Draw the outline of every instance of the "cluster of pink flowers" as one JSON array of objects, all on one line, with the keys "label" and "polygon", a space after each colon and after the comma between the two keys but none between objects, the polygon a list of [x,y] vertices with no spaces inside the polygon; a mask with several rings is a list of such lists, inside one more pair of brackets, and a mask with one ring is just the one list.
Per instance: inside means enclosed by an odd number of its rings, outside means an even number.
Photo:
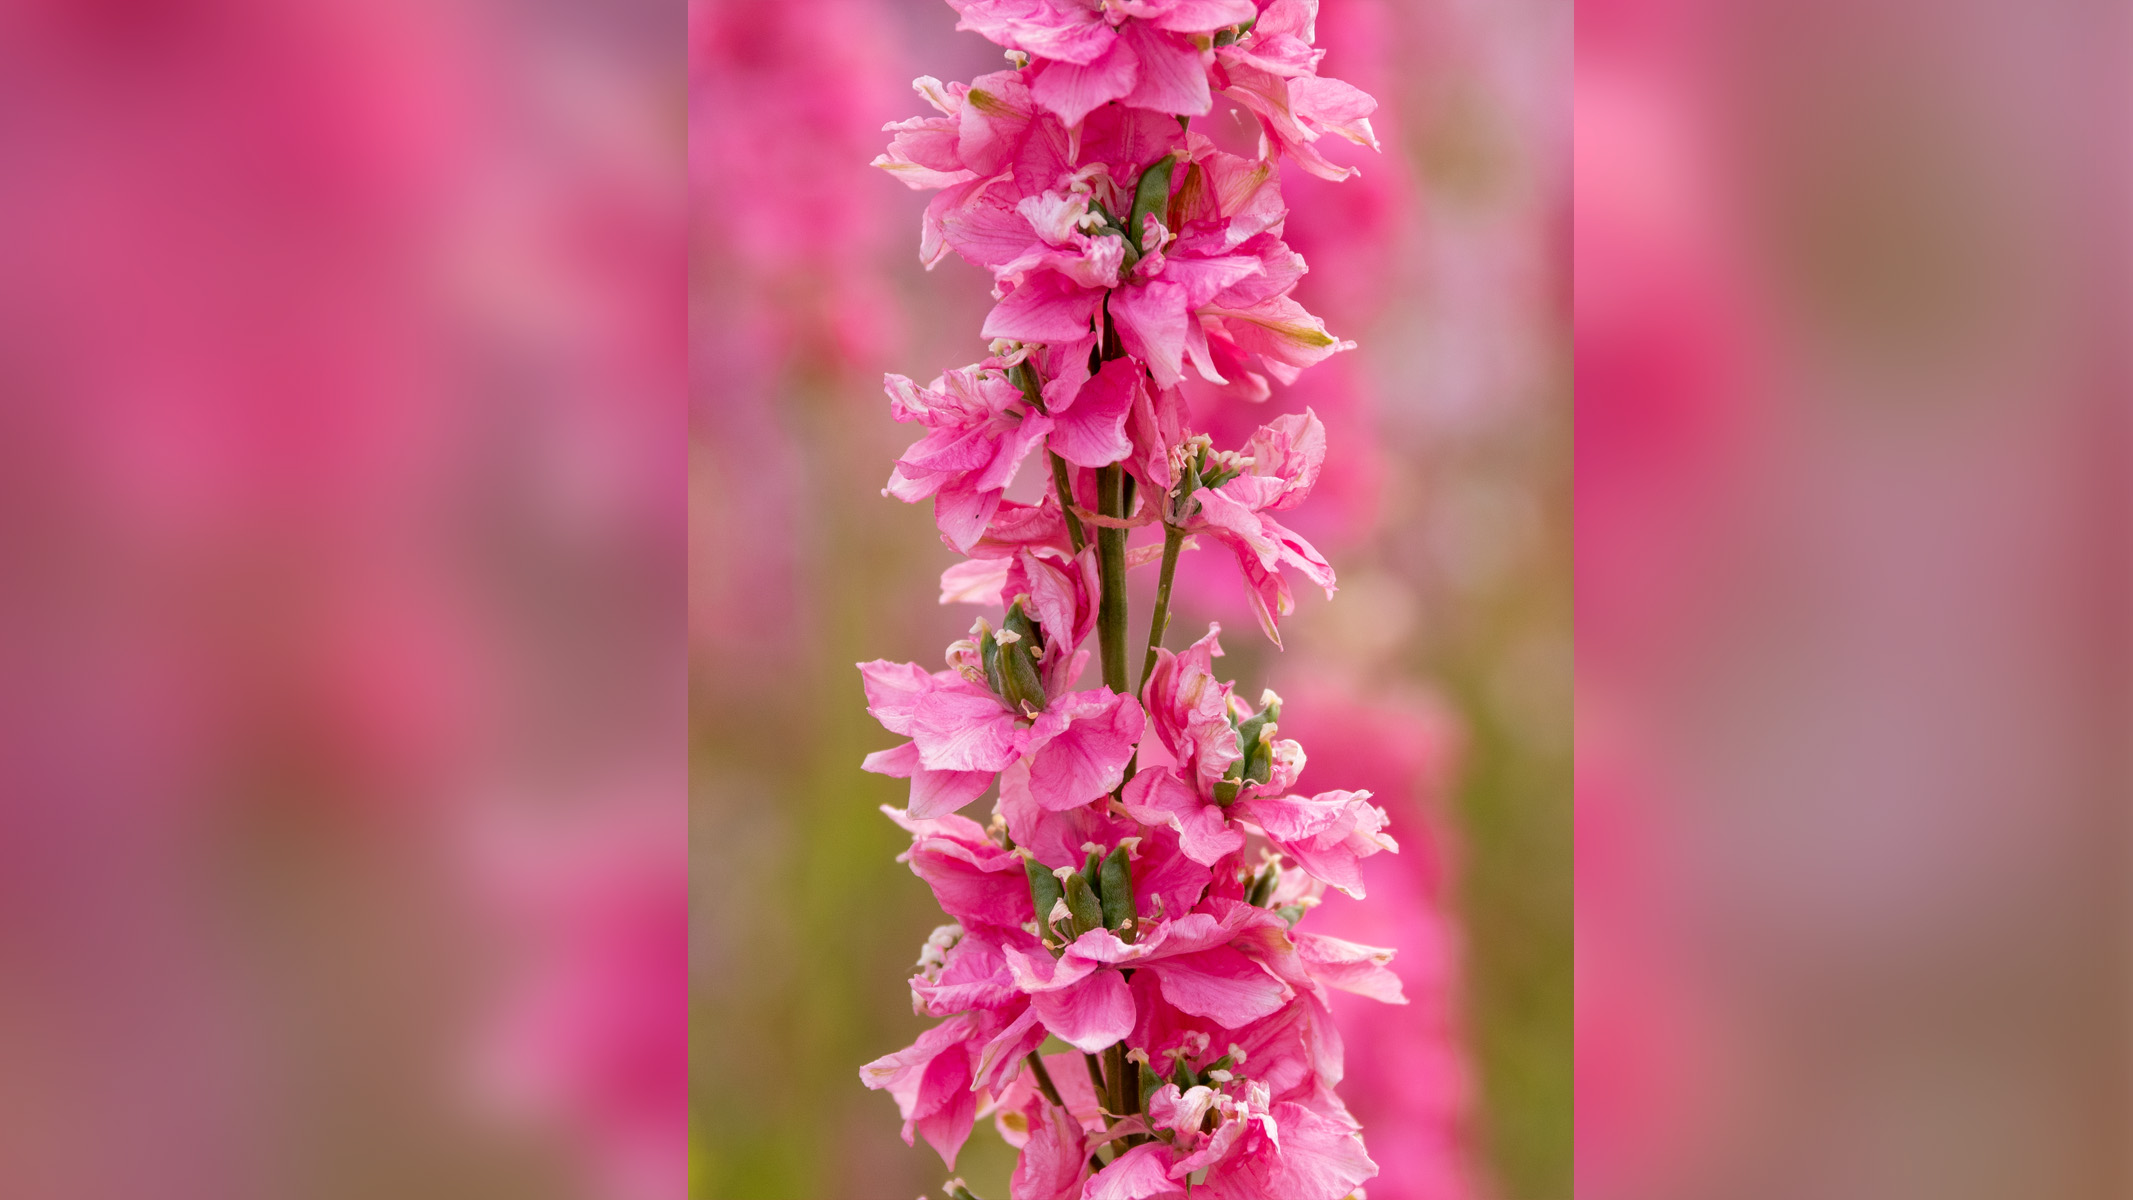
[{"label": "cluster of pink flowers", "polygon": [[[893,416],[926,430],[896,463],[885,493],[910,502],[931,498],[943,541],[967,557],[942,575],[942,599],[1000,609],[948,649],[946,670],[879,661],[861,665],[871,714],[907,742],[867,757],[865,769],[911,781],[907,808],[886,810],[914,839],[905,859],[953,920],[929,937],[911,986],[917,1011],[942,1020],[911,1046],[865,1066],[861,1079],[897,1099],[907,1143],[922,1135],[950,1166],[981,1115],[1020,1151],[1013,1200],[1160,1200],[1189,1193],[1229,1200],[1342,1200],[1378,1172],[1338,1094],[1343,1050],[1328,1007],[1331,988],[1404,1004],[1388,951],[1297,929],[1328,886],[1361,897],[1360,859],[1396,847],[1367,792],[1296,793],[1305,752],[1279,735],[1280,699],[1269,690],[1253,705],[1215,674],[1218,628],[1176,654],[1162,645],[1178,556],[1206,539],[1233,552],[1253,609],[1270,639],[1293,608],[1289,572],[1333,594],[1333,568],[1277,516],[1307,499],[1326,460],[1325,428],[1311,411],[1271,420],[1234,450],[1194,431],[1179,386],[1190,372],[1235,400],[1253,401],[1347,346],[1291,297],[1305,264],[1283,241],[1282,167],[1345,178],[1316,145],[1327,132],[1374,147],[1368,95],[1317,73],[1316,0],[951,0],[963,24],[1006,47],[1010,68],[964,83],[916,82],[936,114],[898,123],[880,166],[936,196],[924,216],[920,252],[929,266],[952,251],[992,272],[997,303],[983,325],[991,356],[924,384],[888,376]],[[1161,564],[1137,685],[1128,685],[1127,571]],[[1257,155],[1228,154],[1190,125],[1222,99],[1259,121]],[[1050,477],[1032,504],[1006,498],[1031,456]],[[989,826],[958,812],[993,793]],[[1093,656],[1101,685],[1077,687]]]}]

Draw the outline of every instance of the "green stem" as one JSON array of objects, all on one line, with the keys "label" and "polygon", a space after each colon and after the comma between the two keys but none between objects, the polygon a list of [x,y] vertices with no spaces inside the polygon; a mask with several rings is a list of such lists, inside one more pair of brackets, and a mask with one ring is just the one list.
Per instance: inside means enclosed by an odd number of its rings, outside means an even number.
[{"label": "green stem", "polygon": [[1148,678],[1158,660],[1158,650],[1166,630],[1169,617],[1169,605],[1175,570],[1185,535],[1181,529],[1166,524],[1164,544],[1158,586],[1151,618],[1149,635],[1139,684],[1144,689]]},{"label": "green stem", "polygon": [[[1099,526],[1096,533],[1099,550],[1100,594],[1098,630],[1104,685],[1114,692],[1124,694],[1127,690],[1126,644],[1127,622],[1126,570],[1125,561],[1127,529]],[[1116,518],[1124,518],[1123,470],[1117,463],[1098,470],[1100,515]]]},{"label": "green stem", "polygon": [[1074,510],[1070,470],[1064,459],[1055,452],[1048,451],[1053,478],[1073,550],[1078,554],[1084,547],[1086,543],[1083,527]]},{"label": "green stem", "polygon": [[1031,1051],[1027,1057],[1027,1063],[1032,1070],[1038,1086],[1041,1091],[1050,1102],[1064,1108],[1065,1104],[1041,1057],[1037,1051]]},{"label": "green stem", "polygon": [[1084,1057],[1094,1092],[1101,1106],[1108,1110],[1103,1117],[1107,1129],[1115,1123],[1113,1113],[1117,1110],[1111,1110],[1107,1100],[1109,1093],[1102,1069],[1096,1055],[1084,1052]]},{"label": "green stem", "polygon": [[[1123,1116],[1128,1115],[1131,1111],[1125,1089],[1126,1073],[1125,1047],[1123,1043],[1116,1043],[1104,1052],[1107,1084],[1105,1106],[1108,1111]],[[1137,1095],[1132,1100],[1137,1103]]]}]

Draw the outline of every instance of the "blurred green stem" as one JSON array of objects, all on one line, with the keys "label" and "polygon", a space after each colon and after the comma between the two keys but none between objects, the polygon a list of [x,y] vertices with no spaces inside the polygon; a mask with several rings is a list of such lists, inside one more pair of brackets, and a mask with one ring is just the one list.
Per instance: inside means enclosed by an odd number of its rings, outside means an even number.
[{"label": "blurred green stem", "polygon": [[1150,621],[1150,628],[1139,686],[1144,689],[1149,676],[1158,661],[1158,650],[1167,628],[1169,604],[1175,570],[1185,534],[1181,529],[1166,523],[1164,544],[1158,586]]},{"label": "blurred green stem", "polygon": [[[1125,588],[1125,557],[1127,530],[1099,525],[1096,535],[1099,549],[1100,595],[1098,630],[1104,685],[1112,691],[1123,694],[1127,692],[1126,640],[1127,632],[1127,598]],[[1124,473],[1120,465],[1112,464],[1098,470],[1099,515],[1124,519]]]}]

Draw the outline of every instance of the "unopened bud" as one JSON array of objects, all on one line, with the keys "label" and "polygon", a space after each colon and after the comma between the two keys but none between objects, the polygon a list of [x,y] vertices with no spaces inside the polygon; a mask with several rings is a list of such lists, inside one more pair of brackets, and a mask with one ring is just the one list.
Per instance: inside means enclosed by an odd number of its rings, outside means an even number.
[{"label": "unopened bud", "polygon": [[1126,847],[1120,845],[1104,859],[1100,868],[1100,901],[1104,926],[1120,935],[1121,939],[1129,943],[1134,940],[1133,921],[1135,910],[1133,881]]}]

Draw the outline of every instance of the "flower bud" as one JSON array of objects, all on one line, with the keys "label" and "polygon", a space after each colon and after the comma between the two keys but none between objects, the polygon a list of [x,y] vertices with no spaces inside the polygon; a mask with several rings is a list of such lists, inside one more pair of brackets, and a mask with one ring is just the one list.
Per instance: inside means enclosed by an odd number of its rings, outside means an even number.
[{"label": "flower bud", "polygon": [[1137,247],[1141,241],[1145,216],[1154,215],[1160,219],[1167,214],[1175,156],[1167,155],[1145,169],[1137,181],[1134,200],[1128,216],[1125,231],[1128,243]]},{"label": "flower bud", "polygon": [[1247,896],[1247,902],[1253,906],[1262,908],[1267,907],[1279,883],[1281,873],[1278,863],[1269,861],[1254,882]]},{"label": "flower bud", "polygon": [[1047,698],[1038,673],[1037,662],[1043,643],[1041,628],[1027,616],[1022,607],[1024,597],[1019,597],[1008,611],[1001,634],[993,639],[998,652],[988,663],[988,678],[995,667],[1000,681],[994,689],[1010,707],[1019,713],[1043,712]]}]

